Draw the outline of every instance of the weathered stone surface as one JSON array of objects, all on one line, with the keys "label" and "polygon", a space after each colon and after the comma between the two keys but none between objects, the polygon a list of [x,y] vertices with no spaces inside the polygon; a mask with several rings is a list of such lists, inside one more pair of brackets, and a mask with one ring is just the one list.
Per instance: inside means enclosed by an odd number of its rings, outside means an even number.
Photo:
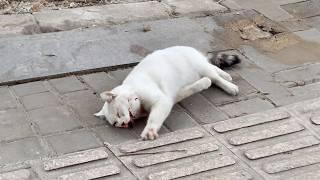
[{"label": "weathered stone surface", "polygon": [[307,41],[313,42],[320,43],[320,33],[317,29],[313,28],[307,30],[301,31],[300,31],[294,33],[303,39]]},{"label": "weathered stone surface", "polygon": [[30,34],[39,33],[40,31],[40,29],[36,21],[32,15],[26,14],[19,14],[15,15],[0,15],[0,37],[11,36],[22,34]]},{"label": "weathered stone surface", "polygon": [[1,173],[0,175],[0,179],[3,180],[31,180],[31,175],[32,177],[30,170],[26,169],[18,169],[20,170],[10,171],[12,172]]},{"label": "weathered stone surface", "polygon": [[47,137],[46,138],[53,148],[58,154],[65,154],[83,150],[95,148],[101,146],[93,134],[93,133],[83,130],[80,130],[76,131],[69,131],[65,133]]},{"label": "weathered stone surface", "polygon": [[207,123],[211,123],[226,119],[227,119],[227,116],[216,107],[210,103],[207,99],[200,94],[196,94],[182,101],[181,100],[181,105],[189,112],[195,120],[202,124]]},{"label": "weathered stone surface", "polygon": [[49,92],[44,92],[42,93],[34,94],[22,97],[21,99],[24,106],[27,110],[39,109],[40,108],[51,106],[57,106],[60,104],[57,97],[53,94]]},{"label": "weathered stone surface", "polygon": [[104,159],[108,157],[108,155],[105,149],[106,148],[98,148],[96,149],[91,149],[74,153],[67,154],[54,158],[46,160],[43,163],[44,169],[48,171],[48,170],[52,170],[70,166],[84,163],[97,160]]},{"label": "weathered stone surface", "polygon": [[268,111],[264,113],[258,113],[242,117],[240,117],[223,121],[214,124],[213,127],[214,130],[221,133],[238,129],[257,125],[269,122],[290,118],[290,114],[286,112],[280,111]]},{"label": "weathered stone surface", "polygon": [[243,170],[240,171],[232,172],[230,172],[221,174],[213,176],[210,176],[194,178],[194,180],[198,179],[199,180],[206,180],[210,179],[219,180],[252,180],[253,178],[249,173]]},{"label": "weathered stone surface", "polygon": [[173,131],[181,129],[191,128],[197,126],[197,124],[195,120],[190,117],[180,105],[176,105],[172,110],[169,116],[165,121],[165,125],[171,130]]},{"label": "weathered stone surface", "polygon": [[70,76],[68,77],[67,77],[56,79],[49,80],[49,81],[61,94],[66,93],[74,91],[83,90],[87,88],[74,76]]},{"label": "weathered stone surface", "polygon": [[173,168],[156,173],[151,174],[147,177],[151,180],[169,179],[168,180],[186,176],[206,171],[223,167],[235,164],[236,163],[234,159],[228,156],[221,156],[223,157],[218,157],[214,159],[211,159],[206,162],[202,161],[198,162],[194,162],[191,164],[186,165],[181,167]]},{"label": "weathered stone surface", "polygon": [[132,131],[134,130],[123,128],[117,128],[112,126],[108,126],[108,125],[106,126],[101,126],[94,129],[94,130],[99,137],[105,142],[109,144],[115,145],[131,140],[140,138]]},{"label": "weathered stone surface", "polygon": [[37,109],[30,111],[30,119],[37,124],[42,134],[48,134],[52,133],[59,132],[76,129],[82,127],[80,123],[76,118],[75,120],[74,114],[69,111],[67,107],[63,106],[60,106],[56,107],[49,107],[38,109]]},{"label": "weathered stone surface", "polygon": [[215,2],[210,0],[165,0],[164,2],[166,3],[173,8],[173,11],[178,14],[195,14],[193,13],[200,14],[205,14],[205,15],[219,12],[223,12],[227,10],[226,8]]},{"label": "weathered stone surface", "polygon": [[123,145],[119,148],[120,151],[124,153],[130,153],[153,148],[171,144],[190,140],[194,139],[201,138],[204,136],[203,132],[197,129],[189,129],[185,130],[182,130],[171,133],[166,134],[155,140],[151,141],[142,141],[131,144],[127,144]]},{"label": "weathered stone surface", "polygon": [[304,173],[300,175],[292,177],[289,177],[288,180],[300,180],[304,179],[311,180],[318,180],[320,177],[320,170],[316,170],[318,171],[308,172],[310,173]]},{"label": "weathered stone surface", "polygon": [[[175,45],[186,45],[194,47],[206,53],[210,48],[210,43],[215,43],[216,39],[204,32],[202,26],[194,20],[187,18],[176,18],[171,19],[148,22],[152,30],[147,32],[142,32],[143,24],[147,23],[133,23],[115,26],[111,28],[93,28],[81,30],[68,31],[59,33],[49,33],[37,35],[30,37],[24,36],[5,38],[0,39],[0,50],[1,58],[6,66],[2,66],[0,70],[2,73],[0,77],[0,82],[5,82],[60,74],[94,69],[104,67],[109,67],[126,64],[136,63],[141,60],[141,56],[130,52],[131,45],[143,45],[152,51],[156,49],[164,48]],[[181,34],[186,34],[182,39]],[[131,2],[129,6],[135,6]],[[142,10],[140,11],[145,13],[148,11]],[[147,10],[152,11],[155,7]],[[151,4],[158,3],[153,1]],[[104,13],[110,13],[108,10]],[[126,12],[123,8],[121,11]]]},{"label": "weathered stone surface", "polygon": [[265,164],[264,164],[263,168],[267,173],[272,174],[281,172],[296,168],[302,167],[318,163],[320,162],[320,152],[316,151],[318,152],[311,152],[307,155],[303,155],[297,156],[290,158],[278,161],[272,162]]},{"label": "weathered stone surface", "polygon": [[137,166],[143,168],[141,167],[145,167],[157,164],[175,160],[188,157],[191,156],[198,155],[214,151],[218,150],[219,148],[217,145],[211,142],[207,143],[206,143],[195,146],[185,148],[180,151],[174,152],[169,152],[158,154],[152,155],[147,157],[137,158],[133,160],[133,163]]},{"label": "weathered stone surface", "polygon": [[34,134],[29,123],[26,118],[27,118],[25,113],[23,111],[14,109],[10,109],[8,110],[0,111],[0,141],[7,141],[12,140],[33,136]]},{"label": "weathered stone surface", "polygon": [[270,138],[279,136],[295,132],[301,131],[305,128],[300,125],[295,123],[290,123],[292,124],[286,124],[268,129],[261,130],[259,131],[255,131],[237,135],[238,136],[234,136],[229,139],[229,143],[233,145],[240,145],[257,141]]},{"label": "weathered stone surface", "polygon": [[94,179],[109,176],[113,175],[118,174],[120,173],[120,169],[117,166],[113,165],[107,165],[109,166],[105,166],[89,169],[88,169],[81,171],[63,175],[58,177],[58,180],[81,180]]},{"label": "weathered stone surface", "polygon": [[5,165],[10,163],[14,163],[26,161],[26,160],[37,159],[42,156],[43,156],[44,152],[40,145],[40,144],[37,138],[28,138],[24,139],[8,143],[1,143],[0,146],[1,146],[0,151],[0,166]]},{"label": "weathered stone surface", "polygon": [[113,77],[120,82],[122,82],[132,70],[132,68],[127,68],[123,69],[119,69],[115,71],[110,71],[109,74]]},{"label": "weathered stone surface", "polygon": [[315,16],[320,14],[320,5],[319,1],[315,0],[311,0],[307,1],[304,1],[296,3],[288,4],[282,6],[280,6],[291,14],[295,16],[295,17],[304,18]]},{"label": "weathered stone surface", "polygon": [[104,72],[99,72],[101,73],[97,73],[85,75],[81,76],[81,77],[90,87],[94,89],[94,91],[98,93],[103,93],[101,92],[111,90],[115,87],[120,84],[120,82],[108,74]]},{"label": "weathered stone surface", "polygon": [[251,99],[233,103],[232,104],[228,104],[220,107],[218,108],[225,112],[231,117],[236,117],[240,116],[254,113],[274,108],[274,107],[269,101],[260,99],[261,98],[253,98],[255,99]]},{"label": "weathered stone surface", "polygon": [[80,121],[84,122],[87,126],[105,125],[107,124],[106,120],[104,120],[100,118],[94,116],[94,113],[99,112],[103,104],[103,101],[98,99],[98,97],[91,91],[87,90],[85,91],[78,91],[69,93],[65,95],[66,102],[69,104],[77,115]]},{"label": "weathered stone surface", "polygon": [[120,4],[112,4],[104,6],[96,6],[80,8],[70,9],[64,9],[57,11],[46,11],[35,13],[34,15],[39,24],[40,27],[43,32],[51,32],[65,30],[70,30],[76,28],[83,27],[87,27],[99,25],[109,25],[123,23],[133,21],[165,18],[169,18],[169,9],[162,4],[156,1],[151,1],[149,2],[132,3]]},{"label": "weathered stone surface", "polygon": [[44,86],[42,81],[36,81],[34,82],[26,83],[13,86],[11,86],[11,87],[17,95],[18,96],[24,96],[28,95],[35,94],[48,91]]},{"label": "weathered stone surface", "polygon": [[246,157],[252,160],[266,157],[274,155],[299,149],[308,147],[319,144],[319,140],[312,136],[309,136],[305,137],[289,141],[279,143],[254,149],[249,150],[244,153]]},{"label": "weathered stone surface", "polygon": [[318,72],[319,72],[320,64],[308,64],[306,65],[291,69],[279,72],[275,74],[275,79],[279,82],[283,83],[288,82],[298,82],[313,83],[319,81],[320,81],[320,76]]},{"label": "weathered stone surface", "polygon": [[14,98],[7,87],[0,87],[0,100],[1,98],[0,105],[0,110],[13,108],[17,107],[16,100],[15,102]]}]

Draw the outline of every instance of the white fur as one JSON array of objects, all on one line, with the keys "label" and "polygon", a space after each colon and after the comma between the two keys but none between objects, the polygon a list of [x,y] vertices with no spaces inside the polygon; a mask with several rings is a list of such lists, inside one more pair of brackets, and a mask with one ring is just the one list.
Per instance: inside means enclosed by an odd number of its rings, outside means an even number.
[{"label": "white fur", "polygon": [[[230,75],[217,67],[209,63],[208,59],[198,51],[190,47],[176,46],[167,48],[162,50],[158,50],[147,56],[134,68],[121,85],[115,88],[110,92],[104,92],[101,96],[103,97],[111,93],[113,98],[109,101],[107,101],[101,111],[95,115],[104,115],[110,123],[120,127],[132,121],[132,117],[127,114],[136,114],[137,118],[143,115],[139,112],[143,106],[146,111],[150,112],[146,126],[141,135],[142,139],[154,139],[158,137],[158,131],[169,114],[174,104],[193,94],[201,91],[210,87],[212,83],[218,86],[231,95],[237,95],[239,90],[237,86],[230,82],[232,79]],[[114,115],[120,111],[122,116],[120,118]]]}]

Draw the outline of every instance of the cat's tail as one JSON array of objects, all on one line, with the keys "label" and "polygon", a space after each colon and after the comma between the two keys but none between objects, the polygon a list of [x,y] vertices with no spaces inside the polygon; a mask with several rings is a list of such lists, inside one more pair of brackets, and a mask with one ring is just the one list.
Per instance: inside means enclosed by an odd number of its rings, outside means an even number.
[{"label": "cat's tail", "polygon": [[210,54],[208,58],[211,63],[216,66],[222,69],[230,67],[236,64],[242,63],[241,62],[241,60],[238,55],[233,55],[222,52],[215,54]]}]

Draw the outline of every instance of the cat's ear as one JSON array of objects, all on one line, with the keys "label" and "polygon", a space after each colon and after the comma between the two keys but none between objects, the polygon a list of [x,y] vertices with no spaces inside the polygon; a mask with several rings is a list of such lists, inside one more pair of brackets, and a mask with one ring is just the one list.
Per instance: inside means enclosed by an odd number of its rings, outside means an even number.
[{"label": "cat's ear", "polygon": [[103,100],[109,103],[114,99],[116,98],[114,97],[118,96],[112,92],[108,91],[106,91],[102,93],[101,92],[100,96],[102,99]]}]

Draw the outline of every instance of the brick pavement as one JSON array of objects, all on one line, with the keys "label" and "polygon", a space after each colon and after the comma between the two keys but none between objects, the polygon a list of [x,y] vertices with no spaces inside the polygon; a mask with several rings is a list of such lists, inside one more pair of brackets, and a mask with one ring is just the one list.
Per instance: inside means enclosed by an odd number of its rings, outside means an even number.
[{"label": "brick pavement", "polygon": [[[132,68],[103,71],[94,73],[70,75],[60,78],[52,78],[14,85],[0,87],[0,179],[92,179],[102,177],[106,179],[283,179],[319,179],[320,152],[319,154],[320,123],[319,74],[319,45],[320,39],[319,2],[315,0],[299,0],[263,1],[229,0],[219,1],[222,7],[211,1],[205,1],[204,5],[199,3],[192,9],[188,0],[150,2],[169,9],[173,12],[165,12],[160,8],[155,13],[161,13],[153,18],[176,18],[172,20],[152,21],[154,27],[162,28],[168,24],[172,26],[188,23],[187,35],[194,33],[200,35],[195,45],[206,51],[225,51],[229,53],[236,53],[242,58],[242,63],[227,70],[233,77],[235,82],[240,88],[240,96],[232,97],[214,87],[186,99],[176,105],[160,131],[160,138],[154,141],[138,141],[139,136],[145,124],[144,120],[137,122],[132,129],[121,129],[112,127],[103,120],[92,115],[101,108],[102,102],[97,95],[101,92],[110,89],[121,83]],[[190,44],[195,38],[191,36],[186,41],[176,37],[179,33],[173,30],[171,37],[150,46],[154,49],[164,44],[170,45],[176,40]],[[98,38],[97,32],[107,35],[112,32],[116,34],[127,28],[125,24],[104,34],[102,30],[90,29],[84,32],[87,36]],[[45,43],[43,49],[47,51],[58,46],[45,42],[49,35],[36,42]],[[113,51],[101,54],[102,51],[95,51],[95,57],[102,57]],[[126,49],[120,57],[139,57],[128,53]],[[151,42],[152,37],[144,36],[140,42]],[[144,22],[128,26],[133,30]],[[78,56],[83,60],[90,57],[83,53]],[[135,39],[139,36],[133,33],[128,39]],[[35,57],[38,52],[32,51],[30,57]],[[31,17],[25,24],[34,22]],[[62,33],[62,38],[72,35]],[[216,14],[220,9],[226,13]],[[22,71],[19,77],[25,77]]]}]

